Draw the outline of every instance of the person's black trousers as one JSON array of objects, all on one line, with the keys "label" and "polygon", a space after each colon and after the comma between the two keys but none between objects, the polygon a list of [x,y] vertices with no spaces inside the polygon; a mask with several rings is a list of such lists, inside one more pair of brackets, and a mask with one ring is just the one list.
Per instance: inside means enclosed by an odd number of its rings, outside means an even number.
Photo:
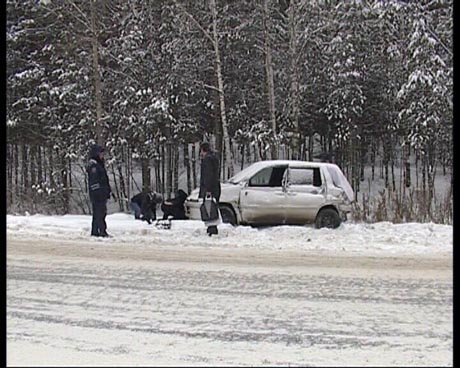
[{"label": "person's black trousers", "polygon": [[107,201],[106,200],[102,201],[92,201],[92,223],[91,236],[107,236],[107,227],[105,219],[107,214]]},{"label": "person's black trousers", "polygon": [[[207,229],[207,233],[210,237],[212,235],[216,235],[218,234],[218,230],[217,226],[213,225],[214,226],[208,226]],[[219,193],[218,197],[214,197],[216,201],[217,207],[219,203],[220,194],[220,190]]]}]

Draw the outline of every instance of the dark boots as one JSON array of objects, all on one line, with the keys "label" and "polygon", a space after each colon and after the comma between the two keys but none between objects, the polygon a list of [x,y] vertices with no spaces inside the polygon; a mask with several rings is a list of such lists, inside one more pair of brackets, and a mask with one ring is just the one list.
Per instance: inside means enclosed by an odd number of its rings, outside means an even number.
[{"label": "dark boots", "polygon": [[218,231],[217,226],[209,226],[207,229],[207,234],[210,236],[219,234],[218,233]]}]

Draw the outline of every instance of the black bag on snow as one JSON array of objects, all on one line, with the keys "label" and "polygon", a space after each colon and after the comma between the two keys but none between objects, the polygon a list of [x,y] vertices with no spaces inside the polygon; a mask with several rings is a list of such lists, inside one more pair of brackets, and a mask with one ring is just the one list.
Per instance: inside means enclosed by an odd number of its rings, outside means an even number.
[{"label": "black bag on snow", "polygon": [[214,221],[219,219],[218,206],[214,198],[204,198],[202,203],[200,207],[201,219],[205,222]]}]

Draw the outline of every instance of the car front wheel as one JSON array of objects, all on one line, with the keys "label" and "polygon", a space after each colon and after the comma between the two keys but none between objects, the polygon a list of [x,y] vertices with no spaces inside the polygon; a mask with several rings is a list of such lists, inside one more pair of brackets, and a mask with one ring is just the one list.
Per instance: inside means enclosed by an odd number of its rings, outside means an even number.
[{"label": "car front wheel", "polygon": [[326,208],[321,210],[318,214],[315,222],[316,228],[323,228],[323,227],[335,229],[335,228],[339,227],[341,223],[341,219],[337,211],[331,208]]},{"label": "car front wheel", "polygon": [[230,206],[224,205],[222,205],[219,207],[222,218],[223,223],[228,223],[232,225],[232,226],[236,226],[237,224],[236,216],[233,210]]}]

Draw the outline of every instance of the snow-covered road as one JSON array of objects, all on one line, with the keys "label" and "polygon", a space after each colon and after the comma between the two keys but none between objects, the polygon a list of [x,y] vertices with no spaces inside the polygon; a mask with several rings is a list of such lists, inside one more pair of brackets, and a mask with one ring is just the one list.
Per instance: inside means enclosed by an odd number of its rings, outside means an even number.
[{"label": "snow-covered road", "polygon": [[[112,239],[90,239],[82,230],[76,234],[69,232],[66,241],[57,222],[53,224],[56,238],[48,228],[34,238],[30,236],[36,223],[27,219],[8,218],[7,287],[7,365],[117,365],[145,365],[204,366],[235,365],[280,366],[299,365],[308,366],[395,365],[452,366],[452,259],[448,243],[429,247],[426,239],[413,238],[414,249],[430,248],[430,251],[395,254],[396,245],[385,252],[377,246],[378,252],[336,252],[337,244],[330,245],[333,251],[326,251],[327,239],[344,235],[337,232],[298,228],[299,236],[310,236],[306,249],[299,247],[271,246],[263,243],[276,236],[273,229],[223,229],[220,239],[207,239],[202,227],[196,228],[191,246],[177,246],[179,234],[146,229],[150,242],[131,243],[112,223],[112,233],[120,236]],[[259,231],[260,243],[253,247],[232,245],[239,232]],[[432,230],[425,230],[441,240],[445,229],[432,225]],[[291,244],[295,244],[294,229],[279,228],[279,234],[291,234]],[[345,236],[342,240],[343,249],[353,248],[353,239],[347,245]],[[21,230],[20,221],[29,221],[29,230]],[[386,237],[396,236],[397,231],[387,231]],[[308,249],[312,242],[325,245]],[[372,248],[373,244],[365,244],[361,250]],[[205,246],[197,246],[200,237]]]}]

